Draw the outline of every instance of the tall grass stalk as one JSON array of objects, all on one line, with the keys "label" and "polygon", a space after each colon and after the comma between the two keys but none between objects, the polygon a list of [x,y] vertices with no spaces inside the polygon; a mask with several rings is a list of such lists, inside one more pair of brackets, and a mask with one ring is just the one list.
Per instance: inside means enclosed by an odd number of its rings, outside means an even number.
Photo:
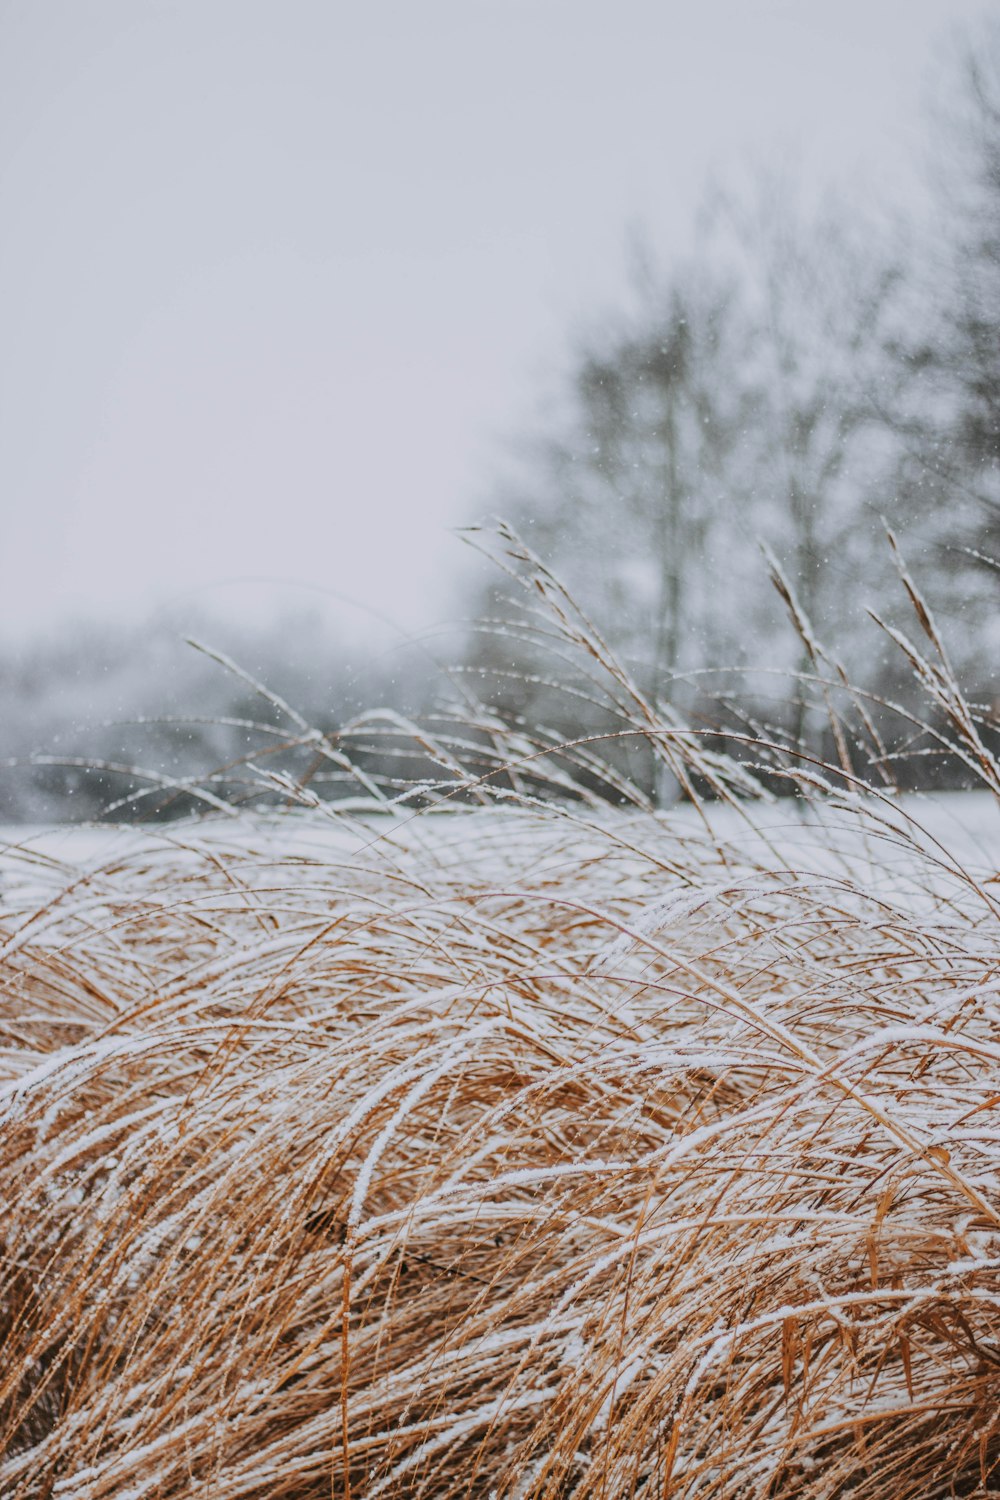
[{"label": "tall grass stalk", "polygon": [[[299,779],[248,762],[245,787],[284,792],[293,810],[104,835],[99,853],[28,840],[4,851],[0,919],[0,1494],[13,1500],[539,1497],[916,1500],[1000,1492],[1000,876],[886,788],[873,793],[856,770],[858,736],[883,765],[872,712],[815,644],[810,652],[841,747],[831,768],[814,764],[779,739],[750,734],[743,764],[712,751],[665,707],[649,701],[547,570],[510,534],[501,534],[508,564],[564,650],[580,653],[624,734],[643,738],[693,804],[657,813],[589,739],[561,747],[476,706],[434,732],[382,715],[377,724],[441,771],[414,790],[361,784],[355,801],[333,806],[313,791],[317,765],[352,774],[350,746],[289,720],[314,769]],[[907,580],[931,653],[897,638],[947,722],[942,730],[984,783],[983,818],[996,820],[997,769],[916,588]],[[771,800],[761,766],[796,787],[795,803]],[[849,729],[837,693],[860,709]]]}]

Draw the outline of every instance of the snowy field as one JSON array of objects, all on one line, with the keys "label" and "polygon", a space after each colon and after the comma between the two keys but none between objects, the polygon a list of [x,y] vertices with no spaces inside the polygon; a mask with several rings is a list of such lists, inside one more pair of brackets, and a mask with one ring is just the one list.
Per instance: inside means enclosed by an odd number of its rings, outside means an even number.
[{"label": "snowy field", "polygon": [[[209,818],[152,826],[0,824],[0,861],[7,876],[37,860],[86,869],[166,841],[200,841],[234,847],[244,842],[300,853],[359,850],[383,836],[394,842],[426,842],[428,819],[409,814],[396,818],[378,813],[365,816],[318,818],[292,811],[260,816],[240,815],[238,819]],[[962,863],[985,869],[1000,865],[1000,807],[991,792],[977,791],[916,794],[858,800],[858,808],[868,807],[873,818],[898,823],[912,833],[923,829],[928,845],[936,843]],[[761,847],[760,831],[764,829],[776,847],[787,852],[809,850],[813,858],[825,858],[831,829],[838,830],[838,842],[851,846],[858,824],[841,810],[820,816],[815,808],[789,798],[765,804],[748,804],[745,817],[728,805],[708,803],[700,811],[685,803],[657,819],[666,829],[696,830],[706,818],[714,834],[748,851]],[[458,811],[434,814],[435,836],[445,841],[491,842],[506,837],[507,815],[477,811],[474,825],[468,812]],[[628,821],[628,815],[610,814],[607,821]]]},{"label": "snowy field", "polygon": [[903,1500],[1000,1491],[1000,811],[990,795],[866,800],[802,814],[794,803],[606,815],[555,807],[333,817],[297,812],[137,829],[6,829],[0,851],[0,1399],[0,1494],[82,1500],[169,1497],[641,1496]]}]

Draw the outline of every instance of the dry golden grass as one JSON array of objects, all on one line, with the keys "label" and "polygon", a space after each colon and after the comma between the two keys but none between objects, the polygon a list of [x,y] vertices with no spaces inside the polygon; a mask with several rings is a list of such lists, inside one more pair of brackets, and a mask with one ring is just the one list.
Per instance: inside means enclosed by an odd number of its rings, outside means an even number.
[{"label": "dry golden grass", "polygon": [[[349,820],[316,810],[116,837],[97,859],[8,852],[0,954],[0,1493],[11,1500],[281,1497],[689,1497],[910,1500],[1000,1492],[1000,885],[946,853],[887,797],[826,812],[807,836],[738,807],[672,816],[574,805],[535,807],[526,792],[500,808]],[[740,778],[637,709],[634,722],[701,777]]]}]

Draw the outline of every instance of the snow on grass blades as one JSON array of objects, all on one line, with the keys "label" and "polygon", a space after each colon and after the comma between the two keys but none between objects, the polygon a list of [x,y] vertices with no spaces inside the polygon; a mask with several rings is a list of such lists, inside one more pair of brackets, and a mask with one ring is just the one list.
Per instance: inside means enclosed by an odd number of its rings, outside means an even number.
[{"label": "snow on grass blades", "polygon": [[386,795],[337,810],[289,780],[290,811],[180,825],[21,839],[0,858],[0,1494],[22,1500],[172,1500],[177,1497],[679,1497],[911,1500],[1000,1490],[1000,940],[996,854],[1000,830],[991,765],[976,719],[935,659],[927,685],[947,705],[956,744],[982,772],[972,832],[951,829],[946,808],[865,791],[848,768],[782,763],[803,794],[794,803],[752,799],[755,771],[719,756],[643,696],[544,574],[548,616],[587,653],[633,733],[647,735],[679,784],[714,800],[658,813],[639,795],[622,811],[596,793],[597,747],[567,747],[550,768],[541,741],[477,709],[444,740],[419,731],[446,766],[415,809]]}]

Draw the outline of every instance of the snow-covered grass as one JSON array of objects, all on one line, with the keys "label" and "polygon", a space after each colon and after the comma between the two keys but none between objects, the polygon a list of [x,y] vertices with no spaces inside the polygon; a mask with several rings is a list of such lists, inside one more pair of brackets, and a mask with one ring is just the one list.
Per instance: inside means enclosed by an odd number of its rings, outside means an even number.
[{"label": "snow-covered grass", "polygon": [[[12,1500],[334,1497],[712,1497],[716,1500],[917,1500],[1000,1492],[1000,815],[985,749],[982,792],[959,804],[861,794],[808,766],[799,803],[750,803],[731,794],[747,778],[636,708],[635,722],[679,771],[715,779],[723,801],[666,814],[509,791],[476,810],[339,814],[323,807],[144,831],[17,832],[0,863],[0,1493]],[[498,756],[521,753],[492,726]]]},{"label": "snow-covered grass", "polygon": [[23,837],[4,854],[0,1164],[3,1322],[1,1494],[22,1497],[429,1495],[921,1496],[972,1492],[997,1458],[1000,1384],[1000,930],[989,848],[1000,849],[996,805],[975,798],[980,865],[938,843],[952,815],[930,803],[926,837],[909,822],[920,804],[827,815],[807,834],[801,818],[772,809],[757,833],[731,808],[711,833],[690,813],[587,816],[553,807],[330,822],[304,813],[173,828]]}]

